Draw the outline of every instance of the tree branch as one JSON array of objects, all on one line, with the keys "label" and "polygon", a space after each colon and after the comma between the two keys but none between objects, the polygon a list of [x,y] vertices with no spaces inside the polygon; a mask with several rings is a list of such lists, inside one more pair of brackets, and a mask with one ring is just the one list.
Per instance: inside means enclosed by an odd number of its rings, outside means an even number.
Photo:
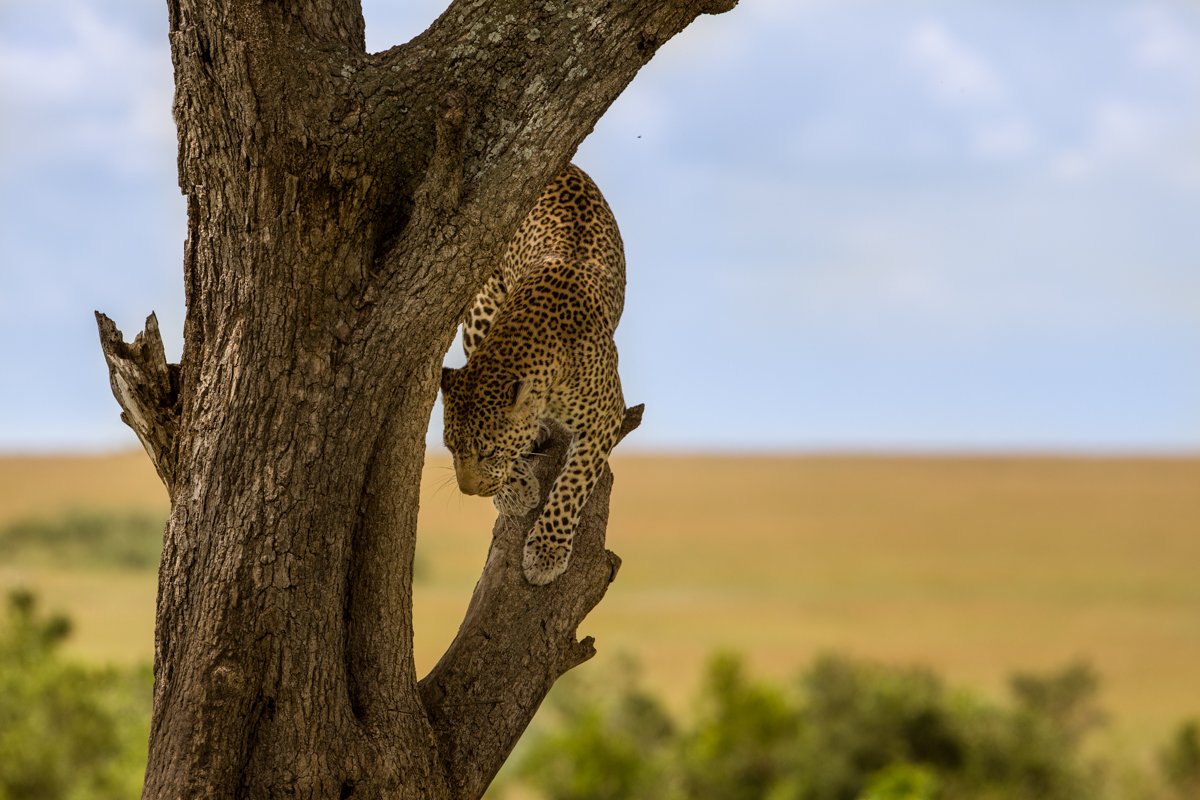
[{"label": "tree branch", "polygon": [[[422,201],[412,189],[424,174],[439,172],[443,132],[434,133],[443,99],[431,87],[453,87],[468,111],[455,138],[455,174],[464,175],[457,214],[440,218],[443,224],[414,234],[445,239],[466,231],[489,248],[501,248],[541,189],[562,169],[608,107],[662,45],[701,14],[729,10],[737,0],[582,0],[566,5],[515,0],[457,0],[426,32],[406,44],[373,56],[355,78],[364,101],[366,152],[374,161],[368,171],[386,184],[407,188],[415,205]],[[482,271],[494,260],[495,252],[457,252],[457,270],[442,271],[432,283],[447,302],[449,319],[456,319],[483,279]],[[400,276],[399,284],[381,294],[401,297],[411,286],[406,280],[426,267],[406,260],[415,243],[409,236],[396,236],[378,261],[383,273]],[[414,209],[410,220],[429,217]],[[430,276],[418,275],[424,285]]]},{"label": "tree branch", "polygon": [[152,312],[146,319],[145,330],[137,335],[132,344],[127,344],[113,321],[101,312],[95,311],[101,347],[108,366],[112,391],[122,410],[121,418],[137,435],[169,493],[174,495],[176,460],[174,447],[179,419],[179,366],[167,363],[156,316]]},{"label": "tree branch", "polygon": [[[607,469],[583,510],[576,532],[571,564],[564,574],[546,587],[533,586],[525,580],[521,566],[524,541],[536,520],[554,478],[563,466],[570,435],[564,428],[556,427],[534,470],[543,491],[540,506],[521,519],[498,517],[488,558],[458,634],[438,664],[419,685],[456,798],[479,798],[503,763],[554,682],[565,672],[594,656],[594,639],[576,640],[578,625],[603,597],[621,565],[619,557],[604,548],[613,473]],[[627,409],[622,436],[640,425],[642,405]]]}]

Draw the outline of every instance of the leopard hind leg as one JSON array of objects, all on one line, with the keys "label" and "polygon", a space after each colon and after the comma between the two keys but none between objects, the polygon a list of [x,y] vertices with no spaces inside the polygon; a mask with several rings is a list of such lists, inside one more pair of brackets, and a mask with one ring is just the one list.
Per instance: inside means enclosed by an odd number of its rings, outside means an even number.
[{"label": "leopard hind leg", "polygon": [[501,276],[497,272],[489,278],[475,298],[462,323],[463,343],[464,350],[468,360],[490,329],[493,320],[507,294],[507,289]]}]

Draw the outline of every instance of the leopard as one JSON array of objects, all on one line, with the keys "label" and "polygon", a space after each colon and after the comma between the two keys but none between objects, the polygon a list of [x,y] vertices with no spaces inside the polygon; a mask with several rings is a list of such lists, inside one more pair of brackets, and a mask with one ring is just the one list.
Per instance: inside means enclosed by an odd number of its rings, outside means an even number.
[{"label": "leopard", "polygon": [[625,411],[614,334],[623,310],[626,284],[624,247],[615,217],[596,184],[583,170],[571,163],[550,181],[519,225],[499,261],[462,319],[462,341],[467,360],[462,368],[443,367],[440,384],[444,405],[444,444],[451,454],[459,490],[468,495],[490,497],[502,517],[521,517],[536,509],[541,489],[531,467],[553,419],[571,434],[565,461],[523,546],[522,572],[529,583],[543,587],[566,571],[574,547],[574,535],[582,510],[603,473],[619,435]]}]

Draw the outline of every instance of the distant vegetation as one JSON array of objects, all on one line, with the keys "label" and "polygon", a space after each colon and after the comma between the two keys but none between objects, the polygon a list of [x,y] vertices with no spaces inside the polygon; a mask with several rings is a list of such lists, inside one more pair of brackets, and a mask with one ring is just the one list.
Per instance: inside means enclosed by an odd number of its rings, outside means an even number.
[{"label": "distant vegetation", "polygon": [[59,647],[71,632],[67,618],[40,613],[32,594],[16,591],[9,596],[0,621],[0,800],[125,800],[139,796],[147,752],[152,684],[150,667],[120,669],[89,667],[63,658]]},{"label": "distant vegetation", "polygon": [[1011,700],[1001,705],[966,691],[949,689],[928,669],[896,667],[835,656],[819,659],[793,685],[783,686],[752,679],[738,656],[721,655],[709,662],[705,683],[686,722],[674,718],[627,673],[590,689],[570,679],[553,696],[551,725],[536,730],[522,748],[513,772],[551,800],[1012,800],[1184,800],[1200,796],[1200,721],[1187,721],[1161,753],[1161,774],[1149,774],[1090,754],[1087,739],[1105,720],[1097,704],[1098,677],[1084,662],[1045,675],[1019,674],[1011,680]]},{"label": "distant vegetation", "polygon": [[[74,509],[55,517],[34,517],[17,520],[0,527],[0,561],[58,567],[81,568],[111,567],[136,570],[157,570],[161,555],[165,521],[163,517],[141,512],[119,513]],[[420,581],[429,577],[424,559],[418,558],[414,564],[414,579]]]},{"label": "distant vegetation", "polygon": [[83,510],[71,510],[56,517],[19,519],[0,528],[0,559],[57,566],[88,567],[98,566],[137,569],[153,569],[157,567],[161,551],[164,525],[164,517],[138,512],[115,513]]},{"label": "distant vegetation", "polygon": [[[641,689],[630,666],[615,676],[584,672],[559,683],[549,708],[519,748],[503,782],[519,781],[549,800],[1057,800],[1192,800],[1200,795],[1200,720],[1187,720],[1161,749],[1154,773],[1098,757],[1086,746],[1089,735],[1105,723],[1097,703],[1098,677],[1082,662],[1047,675],[1020,674],[1012,679],[1010,702],[997,704],[967,691],[948,689],[932,671],[830,656],[819,659],[790,686],[751,678],[739,657],[725,654],[710,661],[703,688],[686,720],[669,714],[659,699]],[[13,592],[0,619],[0,800],[113,800],[138,796],[145,762],[151,694],[150,668],[97,668],[73,662],[60,653],[71,627],[67,618],[41,613],[31,593]]]}]

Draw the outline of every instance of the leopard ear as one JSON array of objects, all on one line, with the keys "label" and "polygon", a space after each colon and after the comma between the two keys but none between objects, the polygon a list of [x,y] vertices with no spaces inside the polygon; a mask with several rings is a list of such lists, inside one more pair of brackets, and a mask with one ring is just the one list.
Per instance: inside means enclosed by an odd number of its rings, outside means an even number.
[{"label": "leopard ear", "polygon": [[451,390],[458,378],[459,369],[444,367],[442,368],[440,385],[443,393],[444,394]]}]

